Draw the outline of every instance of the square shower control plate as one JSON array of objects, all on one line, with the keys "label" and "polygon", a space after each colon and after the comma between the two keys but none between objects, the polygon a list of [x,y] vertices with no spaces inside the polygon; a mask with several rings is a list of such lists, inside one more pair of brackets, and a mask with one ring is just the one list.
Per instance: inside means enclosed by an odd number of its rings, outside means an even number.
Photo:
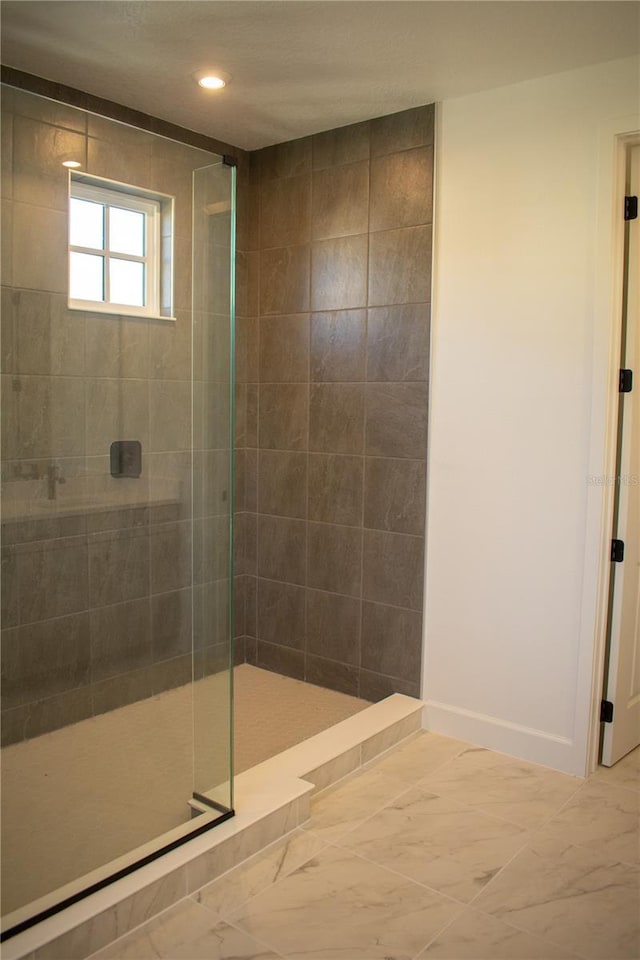
[{"label": "square shower control plate", "polygon": [[138,478],[141,474],[141,445],[140,441],[134,440],[113,441],[110,448],[110,472],[113,477],[131,477]]}]

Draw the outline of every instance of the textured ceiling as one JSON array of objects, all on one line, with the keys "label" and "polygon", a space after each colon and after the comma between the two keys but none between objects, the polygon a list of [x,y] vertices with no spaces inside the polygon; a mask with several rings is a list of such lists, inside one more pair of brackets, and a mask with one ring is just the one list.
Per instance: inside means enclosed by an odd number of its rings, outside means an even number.
[{"label": "textured ceiling", "polygon": [[[2,62],[8,65],[110,99],[247,149],[251,149],[426,103],[631,55],[640,49],[639,3],[633,2],[566,2],[467,0],[366,2],[296,2],[192,0],[142,0],[138,2],[67,0],[6,0],[2,4]],[[208,67],[218,67],[233,75],[232,83],[222,92],[206,93],[193,82],[192,73]]]}]

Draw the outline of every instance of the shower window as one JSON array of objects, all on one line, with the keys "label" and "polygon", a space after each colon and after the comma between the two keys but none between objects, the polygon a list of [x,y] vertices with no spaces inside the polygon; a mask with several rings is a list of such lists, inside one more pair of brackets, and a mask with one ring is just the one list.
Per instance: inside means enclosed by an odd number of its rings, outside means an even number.
[{"label": "shower window", "polygon": [[[69,304],[72,308],[121,314],[157,317],[163,312],[161,308],[161,223],[167,218],[161,199],[133,187],[111,187],[93,178],[71,174],[69,208]],[[164,270],[170,270],[170,262]]]}]

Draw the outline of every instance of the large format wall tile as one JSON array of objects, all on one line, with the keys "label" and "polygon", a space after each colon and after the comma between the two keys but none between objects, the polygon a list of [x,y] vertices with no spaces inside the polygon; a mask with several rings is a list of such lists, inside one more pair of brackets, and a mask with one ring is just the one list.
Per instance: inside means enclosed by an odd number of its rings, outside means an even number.
[{"label": "large format wall tile", "polygon": [[370,146],[369,121],[315,134],[312,139],[313,170],[369,159]]},{"label": "large format wall tile", "polygon": [[3,110],[1,119],[0,166],[1,177],[0,192],[2,197],[11,198],[13,193],[13,135],[14,115],[7,110]]},{"label": "large format wall tile", "polygon": [[307,418],[308,388],[307,384],[264,384],[259,387],[259,440],[261,448],[285,450],[301,450],[306,448],[307,438]]},{"label": "large format wall tile", "polygon": [[391,154],[371,161],[371,206],[370,229],[374,231],[385,230],[427,223],[431,221],[432,211],[432,183],[433,151],[431,147]]},{"label": "large format wall tile", "polygon": [[[192,636],[192,605],[193,601],[191,588],[187,588],[153,596],[150,603],[150,612],[151,630],[150,634],[152,659],[156,661],[187,653],[191,650]],[[208,617],[208,623],[212,622]]]},{"label": "large format wall tile", "polygon": [[91,607],[97,607],[145,596],[149,590],[149,538],[145,529],[120,531],[93,535],[88,538],[89,598]]},{"label": "large format wall tile", "polygon": [[66,294],[67,280],[67,264],[68,222],[67,213],[27,203],[18,203],[13,201],[12,241],[13,267],[12,280],[4,279],[18,288],[38,290]]},{"label": "large format wall tile", "polygon": [[303,585],[306,577],[306,554],[307,526],[304,521],[276,517],[260,516],[258,524],[258,576]]},{"label": "large format wall tile", "polygon": [[91,679],[97,681],[142,667],[151,662],[150,611],[148,598],[145,598],[91,610],[90,617],[91,656]]},{"label": "large format wall tile", "polygon": [[16,565],[17,569],[20,623],[26,623],[40,621],[87,609],[91,605],[91,577],[87,582],[87,542],[83,536],[65,539],[47,540],[21,545],[17,550]]},{"label": "large format wall tile", "polygon": [[259,633],[259,639],[297,649],[305,649],[305,588],[291,583],[285,583],[259,578],[257,585],[257,598]]},{"label": "large format wall tile", "polygon": [[357,696],[359,687],[359,671],[357,667],[353,667],[343,663],[308,654],[305,659],[305,681],[341,692],[351,696]]},{"label": "large format wall tile", "polygon": [[310,586],[319,589],[352,596],[359,596],[361,577],[362,539],[360,529],[330,524],[308,523],[309,543],[307,581]]},{"label": "large format wall tile", "polygon": [[264,450],[259,452],[258,487],[259,493],[258,508],[260,513],[300,518],[304,518],[306,513],[307,467],[307,454],[303,453]]},{"label": "large format wall tile", "polygon": [[312,248],[311,307],[313,311],[338,310],[367,306],[367,266],[368,236],[364,235],[314,241]]},{"label": "large format wall tile", "polygon": [[19,290],[12,293],[11,313],[3,309],[2,323],[11,326],[12,320],[16,329],[13,372],[45,376],[81,376],[85,370],[85,341],[86,321],[84,315],[67,309],[65,296],[57,294],[49,294],[36,291]]},{"label": "large format wall tile", "polygon": [[366,311],[362,309],[313,314],[311,318],[311,355],[310,380],[315,381],[361,381],[365,380],[366,358]]},{"label": "large format wall tile", "polygon": [[434,105],[426,105],[378,118],[370,122],[371,150],[371,156],[375,157],[398,152],[425,145],[433,144],[434,132]]},{"label": "large format wall tile", "polygon": [[150,448],[155,451],[185,450],[190,448],[191,440],[191,387],[189,382],[158,380],[149,382],[149,440]]},{"label": "large format wall tile", "polygon": [[369,383],[366,390],[367,410],[366,439],[366,453],[371,456],[422,459],[426,456],[427,424],[427,387],[425,383]]},{"label": "large format wall tile", "polygon": [[66,160],[77,160],[86,168],[86,139],[83,134],[21,116],[15,115],[13,127],[13,196],[15,200],[66,211],[68,202],[68,172],[61,164]]},{"label": "large format wall tile", "polygon": [[363,447],[364,415],[364,390],[362,384],[331,383],[311,384],[309,422],[309,449],[316,452],[351,454],[361,454]]},{"label": "large format wall tile", "polygon": [[260,319],[259,340],[259,378],[262,383],[277,382],[308,382],[309,348],[309,320],[306,314],[294,316],[267,318]]},{"label": "large format wall tile", "polygon": [[256,665],[298,680],[304,678],[304,655],[302,651],[292,649],[280,644],[272,644],[258,639],[257,646]]},{"label": "large format wall tile", "polygon": [[[420,683],[430,300],[434,106],[425,106],[260,150],[250,157],[251,184],[242,201],[250,222],[238,232],[248,246],[238,254],[239,305],[258,321],[241,320],[238,325],[237,482],[238,507],[257,512],[257,528],[247,526],[248,512],[238,515],[238,571],[243,571],[242,624],[251,640],[246,647],[247,659],[307,680],[376,700],[396,690],[418,696]],[[257,607],[253,560],[256,555],[259,583]]]},{"label": "large format wall tile", "polygon": [[1,562],[0,566],[1,576],[0,590],[1,610],[1,623],[3,628],[9,628],[18,624],[20,616],[20,602],[18,571],[18,559],[16,549],[3,545],[1,552]]},{"label": "large format wall tile", "polygon": [[[150,527],[148,535],[149,545],[149,578],[150,594],[162,593],[187,587],[192,583],[192,555],[191,522],[187,520],[177,523],[155,524]],[[211,522],[211,518],[203,518],[197,526],[201,528]],[[201,576],[201,580],[213,578]]]},{"label": "large format wall tile", "polygon": [[308,460],[308,519],[318,521],[355,526],[360,525],[362,519],[363,457],[356,456],[310,453]]},{"label": "large format wall tile", "polygon": [[3,459],[33,459],[82,456],[85,451],[85,385],[82,377],[54,377],[36,376],[14,377],[4,376],[3,381],[3,424],[2,451]]},{"label": "large format wall tile", "polygon": [[421,381],[427,379],[429,355],[429,336],[430,304],[424,303],[372,308],[368,309],[367,334],[367,380],[372,381]]},{"label": "large format wall tile", "polygon": [[311,179],[309,174],[285,179],[264,180],[261,189],[261,243],[264,248],[284,247],[307,242],[309,238],[311,199]]},{"label": "large format wall tile", "polygon": [[370,234],[369,262],[368,301],[370,306],[423,302],[430,299],[431,275],[431,226],[412,226]]},{"label": "large format wall tile", "polygon": [[363,552],[363,597],[368,600],[421,610],[422,602],[424,570],[423,568],[424,544],[423,538],[399,534],[365,530]]},{"label": "large format wall tile", "polygon": [[358,665],[360,646],[360,600],[318,590],[307,589],[307,648],[309,652],[347,664]]},{"label": "large format wall tile", "polygon": [[313,197],[311,235],[314,240],[347,236],[367,233],[369,222],[369,162],[329,167],[313,173]]},{"label": "large format wall tile", "polygon": [[307,311],[309,307],[310,249],[308,244],[263,250],[261,255],[260,270],[260,309],[262,315],[277,314],[293,314]]},{"label": "large format wall tile", "polygon": [[368,528],[420,535],[424,534],[426,499],[426,483],[424,461],[418,460],[379,458],[366,458],[364,504],[364,525]]},{"label": "large format wall tile", "polygon": [[86,613],[46,620],[2,632],[2,688],[3,710],[43,699],[83,685],[88,682],[90,666],[89,618]]},{"label": "large format wall tile", "polygon": [[396,678],[371,672],[361,667],[360,674],[360,697],[371,702],[378,702],[394,693],[398,693],[416,698],[420,698],[420,680],[419,673],[413,681],[403,681]]},{"label": "large format wall tile", "polygon": [[270,179],[293,177],[308,172],[311,167],[311,138],[307,137],[274,145],[261,150],[256,154],[252,154],[252,158],[256,157],[260,180],[263,182]]},{"label": "large format wall tile", "polygon": [[362,605],[362,617],[361,666],[373,672],[410,681],[419,676],[421,665],[421,649],[422,615],[419,611],[408,610],[365,601]]}]

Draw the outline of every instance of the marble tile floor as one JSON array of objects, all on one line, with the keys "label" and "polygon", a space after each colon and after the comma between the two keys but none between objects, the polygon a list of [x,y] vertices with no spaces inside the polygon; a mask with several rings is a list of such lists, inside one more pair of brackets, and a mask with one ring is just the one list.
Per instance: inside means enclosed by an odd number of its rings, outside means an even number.
[{"label": "marble tile floor", "polygon": [[602,768],[586,781],[423,731],[314,798],[309,822],[97,954],[91,960],[277,960],[628,960],[640,959],[640,747],[611,769]]}]

